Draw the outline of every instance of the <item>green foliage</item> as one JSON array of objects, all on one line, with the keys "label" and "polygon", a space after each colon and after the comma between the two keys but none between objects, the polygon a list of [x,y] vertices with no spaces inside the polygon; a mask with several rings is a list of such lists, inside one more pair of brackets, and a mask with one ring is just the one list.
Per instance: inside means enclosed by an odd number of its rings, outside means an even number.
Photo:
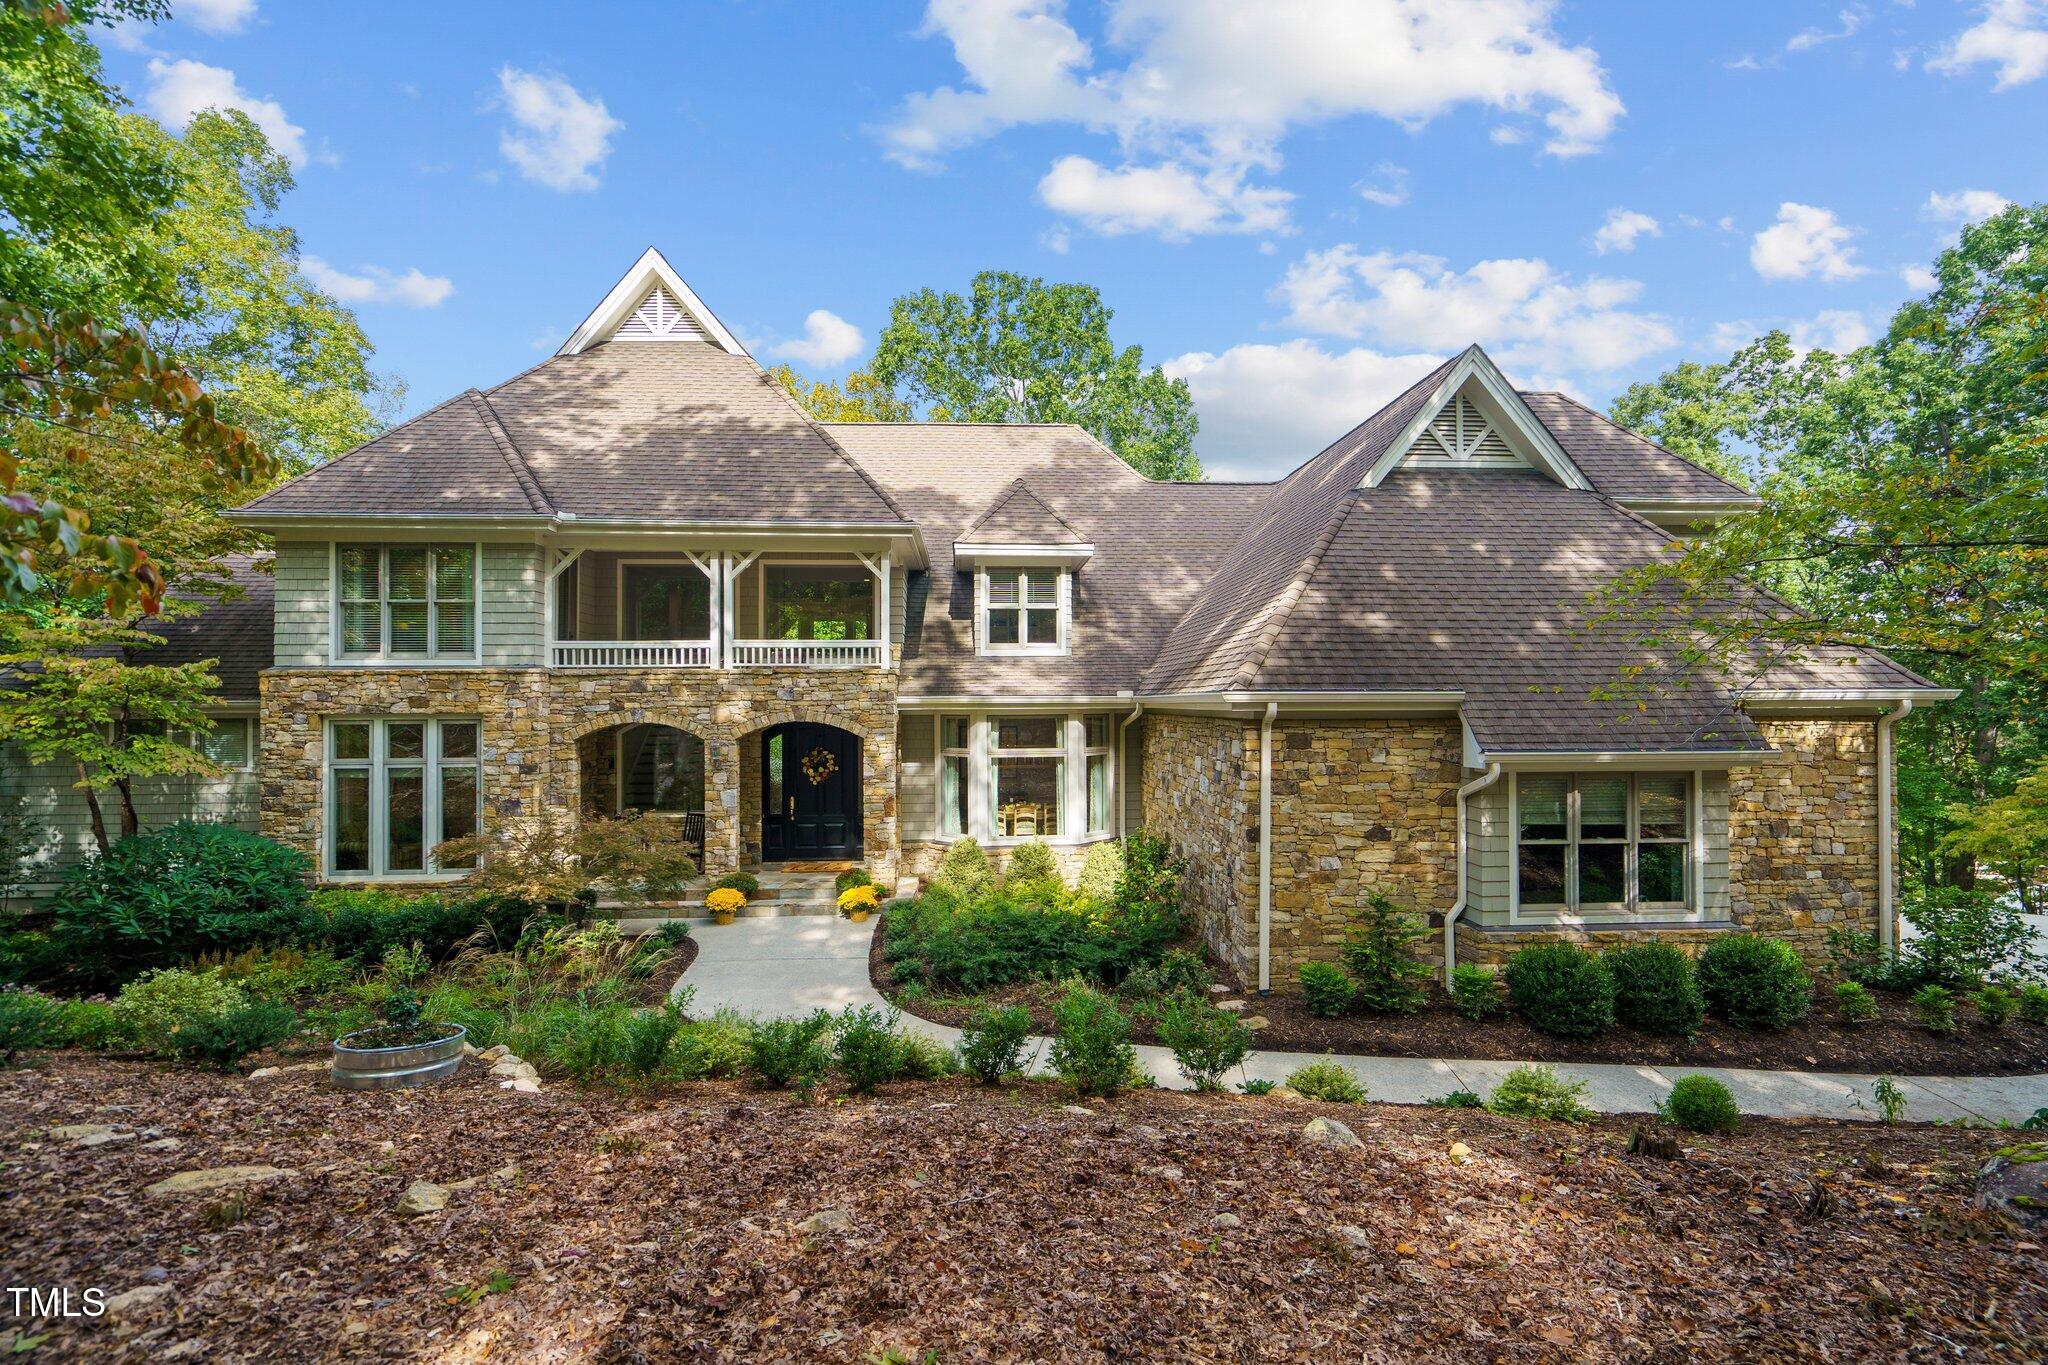
[{"label": "green foliage", "polygon": [[1312,961],[1301,964],[1298,970],[1305,1009],[1318,1018],[1337,1018],[1350,1009],[1355,993],[1351,979],[1342,969],[1331,963]]},{"label": "green foliage", "polygon": [[1135,968],[1123,982],[1123,994],[1135,997],[1169,997],[1185,994],[1208,995],[1213,978],[1207,965],[1199,954],[1185,949],[1167,948],[1156,963]]},{"label": "green foliage", "polygon": [[950,844],[931,880],[933,887],[961,901],[974,902],[992,894],[996,885],[996,878],[986,853],[975,839],[963,837]]},{"label": "green foliage", "polygon": [[1499,1082],[1485,1106],[1490,1112],[1509,1117],[1538,1118],[1564,1122],[1584,1122],[1593,1115],[1583,1102],[1587,1087],[1581,1082],[1566,1082],[1548,1065],[1533,1064],[1515,1067]]},{"label": "green foliage", "polygon": [[1901,911],[1918,932],[1903,943],[1895,976],[1897,985],[1908,986],[1931,982],[1954,990],[1972,987],[1998,973],[2011,971],[2038,977],[2044,969],[2044,958],[2035,945],[2035,932],[2016,905],[1993,893],[1949,887],[1915,889],[1904,898]]},{"label": "green foliage", "polygon": [[1977,1010],[1980,1020],[1987,1028],[2001,1028],[2011,1020],[2017,1004],[2016,998],[2010,990],[1998,984],[1987,984],[1969,996]]},{"label": "green foliage", "polygon": [[2048,1025],[2048,986],[2031,984],[2022,987],[2018,995],[2017,1012],[2024,1022],[2034,1025]]},{"label": "green foliage", "polygon": [[627,1022],[622,1039],[621,1062],[626,1075],[640,1085],[647,1085],[670,1069],[673,1048],[687,1021],[674,1005],[665,1003],[661,1007],[635,1012]]},{"label": "green foliage", "polygon": [[1681,1077],[1660,1103],[1658,1112],[1666,1120],[1690,1131],[1701,1133],[1717,1133],[1733,1131],[1740,1122],[1741,1112],[1732,1093],[1725,1084],[1709,1076],[1695,1074]]},{"label": "green foliage", "polygon": [[1456,1089],[1443,1095],[1429,1098],[1424,1102],[1431,1107],[1453,1109],[1484,1109],[1485,1101],[1475,1092],[1464,1089]]},{"label": "green foliage", "polygon": [[1049,1059],[1056,1074],[1083,1095],[1112,1096],[1131,1085],[1137,1073],[1136,1053],[1130,1042],[1130,1022],[1108,995],[1080,985],[1071,987],[1053,1009],[1055,1032]]},{"label": "green foliage", "polygon": [[833,1028],[833,1017],[821,1009],[804,1018],[764,1020],[754,1025],[749,1040],[749,1069],[762,1086],[778,1089],[793,1086],[807,1092],[824,1077],[832,1059],[826,1041]]},{"label": "green foliage", "polygon": [[1178,930],[1180,911],[1180,881],[1184,864],[1173,857],[1165,840],[1137,830],[1122,839],[1121,866],[1113,899],[1118,915],[1130,926],[1143,932],[1159,931],[1169,938]]},{"label": "green foliage", "polygon": [[1248,1096],[1262,1096],[1267,1095],[1277,1088],[1277,1083],[1269,1079],[1247,1079],[1239,1082],[1238,1088],[1240,1092]]},{"label": "green foliage", "polygon": [[232,1070],[248,1055],[283,1042],[297,1032],[300,1018],[290,1006],[277,1001],[245,1000],[222,1013],[200,1016],[177,1037],[177,1055],[222,1071]]},{"label": "green foliage", "polygon": [[68,1041],[63,1009],[58,1002],[35,991],[8,987],[0,989],[0,1067],[11,1066],[21,1051],[58,1046]]},{"label": "green foliage", "polygon": [[735,871],[719,878],[713,887],[738,890],[751,901],[760,895],[760,883],[754,875],[745,872]]},{"label": "green foliage", "polygon": [[1931,1033],[1945,1036],[1956,1029],[1956,1016],[1953,995],[1948,989],[1937,984],[1930,983],[1919,988],[1913,996],[1913,1006],[1920,1023]]},{"label": "green foliage", "polygon": [[1880,1076],[1873,1084],[1873,1098],[1878,1108],[1881,1122],[1889,1127],[1904,1116],[1909,1106],[1909,1101],[1904,1091],[1889,1076]]},{"label": "green foliage", "polygon": [[124,1043],[158,1052],[174,1055],[180,1045],[180,1035],[204,1021],[223,1016],[247,1002],[244,992],[211,973],[196,973],[180,969],[159,969],[143,973],[123,987],[112,1006]]},{"label": "green foliage", "polygon": [[113,1047],[122,1042],[123,1030],[119,1017],[110,1002],[93,999],[63,1001],[62,1026],[66,1042],[71,1046],[97,1050]]},{"label": "green foliage", "polygon": [[1104,841],[1090,845],[1084,858],[1077,883],[1078,890],[1089,899],[1103,903],[1113,902],[1123,868],[1122,845],[1116,841]]},{"label": "green foliage", "polygon": [[835,878],[835,896],[855,886],[875,885],[872,876],[863,868],[853,868],[840,872]]},{"label": "green foliage", "polygon": [[1020,1006],[1003,1007],[983,1005],[963,1025],[958,1050],[961,1065],[966,1072],[985,1085],[997,1085],[1006,1077],[1021,1070],[1030,1035],[1031,1016],[1028,1010]]},{"label": "green foliage", "polygon": [[1369,892],[1363,907],[1354,912],[1354,924],[1340,950],[1340,959],[1354,986],[1354,1006],[1379,1014],[1412,1014],[1425,1003],[1431,967],[1416,957],[1415,945],[1429,936],[1423,919],[1402,909],[1380,891]]},{"label": "green foliage", "polygon": [[1454,1009],[1463,1016],[1474,1021],[1481,1021],[1503,1010],[1506,1003],[1502,997],[1499,978],[1492,969],[1474,964],[1460,964],[1451,973],[1450,994]]},{"label": "green foliage", "polygon": [[973,993],[1025,980],[1079,977],[1107,985],[1121,983],[1135,970],[1160,963],[1173,926],[1150,917],[1128,919],[1115,910],[1086,914],[1038,905],[1013,904],[999,896],[966,906],[940,891],[891,907],[883,953],[899,980],[937,989]]},{"label": "green foliage", "polygon": [[684,1028],[673,1049],[677,1074],[684,1079],[721,1079],[742,1075],[752,1064],[752,1027],[745,1019],[728,1011],[720,1011],[710,1019],[690,1021]]},{"label": "green foliage", "polygon": [[920,1033],[899,1032],[896,1036],[898,1076],[905,1080],[936,1080],[959,1074],[962,1065],[954,1052],[936,1039]]},{"label": "green foliage", "polygon": [[584,1009],[564,1001],[562,1011],[545,1025],[534,1029],[534,1036],[543,1041],[537,1055],[515,1047],[518,1054],[531,1062],[550,1061],[579,1085],[593,1085],[613,1078],[625,1061],[628,1028],[635,1012],[628,1006],[618,1002]]},{"label": "green foliage", "polygon": [[1652,942],[1621,947],[1607,953],[1602,957],[1615,982],[1615,1017],[1621,1022],[1655,1035],[1691,1036],[1703,1021],[1705,1007],[1691,960],[1674,945]]},{"label": "green foliage", "polygon": [[258,944],[306,942],[317,936],[318,920],[310,911],[303,879],[311,864],[302,852],[226,825],[184,822],[121,841],[107,855],[88,859],[66,873],[55,901],[55,939],[70,962],[71,977],[92,984],[108,984],[209,951],[235,951]]},{"label": "green foliage", "polygon": [[1006,887],[1012,882],[1045,882],[1061,883],[1058,867],[1049,844],[1042,838],[1031,838],[1012,848],[1004,873],[1004,883]]},{"label": "green foliage", "polygon": [[1358,1104],[1367,1100],[1367,1087],[1353,1073],[1333,1059],[1326,1059],[1297,1068],[1287,1076],[1285,1084],[1288,1088],[1308,1098],[1330,1103]]},{"label": "green foliage", "polygon": [[1854,1027],[1872,1021],[1877,1017],[1878,1010],[1876,1002],[1869,988],[1857,981],[1847,980],[1837,983],[1833,990],[1838,1016],[1844,1024]]},{"label": "green foliage", "polygon": [[379,963],[393,947],[419,948],[430,961],[441,962],[472,941],[507,949],[519,941],[530,923],[543,926],[561,923],[543,908],[515,898],[459,894],[450,900],[435,894],[409,895],[382,889],[333,889],[314,892],[311,905],[323,922],[318,930],[337,956],[364,965]]},{"label": "green foliage", "polygon": [[1696,967],[1696,977],[1709,1012],[1733,1026],[1748,1030],[1779,1030],[1804,1017],[1810,1004],[1811,980],[1795,950],[1787,943],[1750,934],[1729,934],[1717,938],[1701,952]]},{"label": "green foliage", "polygon": [[1231,1068],[1240,1065],[1251,1050],[1255,1034],[1232,1013],[1215,1008],[1204,999],[1183,994],[1170,1000],[1156,1027],[1160,1040],[1172,1051],[1179,1069],[1198,1092],[1222,1090],[1221,1076]]},{"label": "green foliage", "polygon": [[1093,286],[1053,283],[1008,272],[984,271],[975,275],[967,295],[926,289],[897,298],[867,371],[876,385],[923,411],[928,419],[974,422],[1072,422],[1085,428],[1140,472],[1157,479],[1199,479],[1201,470],[1192,446],[1198,423],[1188,385],[1145,364],[1141,347],[1114,348],[1108,332],[1112,315]]},{"label": "green foliage", "polygon": [[880,1085],[898,1078],[902,1065],[902,1051],[894,1031],[898,1021],[893,1012],[886,1014],[870,1005],[856,1007],[850,1006],[836,1020],[835,1060],[839,1071],[853,1093],[870,1094]]},{"label": "green foliage", "polygon": [[1614,1020],[1615,982],[1607,967],[1597,956],[1571,943],[1555,942],[1526,946],[1513,954],[1503,970],[1509,1001],[1517,1014],[1540,1031],[1567,1038],[1589,1038],[1608,1028]]},{"label": "green foliage", "polygon": [[816,420],[823,422],[905,422],[914,420],[915,415],[910,405],[897,398],[865,371],[855,370],[842,383],[806,380],[787,364],[778,364],[768,371],[770,379],[787,391]]}]

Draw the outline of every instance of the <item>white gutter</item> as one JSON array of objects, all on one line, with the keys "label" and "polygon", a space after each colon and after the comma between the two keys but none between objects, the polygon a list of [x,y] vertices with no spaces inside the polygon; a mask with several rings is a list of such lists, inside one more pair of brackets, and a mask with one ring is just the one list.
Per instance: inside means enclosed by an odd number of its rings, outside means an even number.
[{"label": "white gutter", "polygon": [[1144,708],[1142,699],[1133,702],[1133,711],[1120,722],[1118,730],[1116,788],[1117,802],[1115,827],[1120,838],[1126,833],[1125,824],[1126,802],[1128,798],[1125,784],[1129,781],[1130,768],[1127,762],[1128,752],[1128,727],[1141,716]]},{"label": "white gutter", "polygon": [[1259,816],[1259,892],[1258,915],[1259,950],[1259,995],[1270,996],[1270,951],[1272,895],[1271,875],[1272,855],[1272,729],[1279,707],[1278,702],[1268,702],[1261,722]]},{"label": "white gutter", "polygon": [[1914,709],[1914,699],[1909,696],[1900,699],[1898,709],[1878,718],[1876,732],[1876,759],[1878,767],[1878,832],[1879,850],[1878,873],[1879,948],[1881,956],[1889,957],[1895,949],[1897,934],[1893,884],[1894,866],[1894,832],[1893,731],[1897,723]]},{"label": "white gutter", "polygon": [[1448,990],[1456,962],[1456,923],[1467,907],[1468,887],[1466,810],[1468,798],[1497,781],[1503,772],[1502,765],[1497,761],[1491,764],[1482,776],[1458,788],[1456,795],[1456,900],[1444,917],[1444,962],[1443,987]]}]

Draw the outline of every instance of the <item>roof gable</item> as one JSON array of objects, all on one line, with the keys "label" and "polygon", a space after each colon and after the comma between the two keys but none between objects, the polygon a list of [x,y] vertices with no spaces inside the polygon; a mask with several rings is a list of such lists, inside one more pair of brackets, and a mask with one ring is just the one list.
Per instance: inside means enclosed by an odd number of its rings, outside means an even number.
[{"label": "roof gable", "polygon": [[690,340],[707,342],[731,354],[743,356],[748,353],[657,250],[650,246],[558,350],[558,356],[572,356],[611,340]]},{"label": "roof gable", "polygon": [[1021,477],[1012,482],[958,538],[961,543],[1058,546],[1083,544],[1083,539],[1070,525],[1033,493]]},{"label": "roof gable", "polygon": [[1485,353],[1476,345],[1467,349],[1450,367],[1431,396],[1367,471],[1359,486],[1375,488],[1393,471],[1403,468],[1482,470],[1532,468],[1567,488],[1590,490],[1593,486],[1556,439]]}]

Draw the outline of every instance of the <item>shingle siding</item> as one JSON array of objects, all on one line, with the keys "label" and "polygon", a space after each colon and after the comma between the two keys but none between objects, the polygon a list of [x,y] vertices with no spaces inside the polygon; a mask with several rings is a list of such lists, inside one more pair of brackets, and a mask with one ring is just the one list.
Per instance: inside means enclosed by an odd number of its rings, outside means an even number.
[{"label": "shingle siding", "polygon": [[331,650],[331,545],[324,541],[283,541],[277,544],[275,614],[273,631],[275,663],[281,667],[326,666]]},{"label": "shingle siding", "polygon": [[537,667],[545,662],[545,608],[542,593],[542,572],[539,547],[528,544],[486,544],[481,547],[481,599],[480,608],[482,662],[489,667]]}]

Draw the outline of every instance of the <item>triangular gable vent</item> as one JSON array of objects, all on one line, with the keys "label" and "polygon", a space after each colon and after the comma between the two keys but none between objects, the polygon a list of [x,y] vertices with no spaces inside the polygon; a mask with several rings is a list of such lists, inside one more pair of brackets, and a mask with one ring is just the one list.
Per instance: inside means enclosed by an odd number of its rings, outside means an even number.
[{"label": "triangular gable vent", "polygon": [[665,286],[657,284],[649,292],[633,312],[619,326],[613,335],[616,340],[672,340],[707,341],[707,336],[695,317],[678,302]]},{"label": "triangular gable vent", "polygon": [[1418,436],[1411,455],[1436,457],[1466,464],[1523,464],[1514,449],[1466,394],[1461,393],[1442,408]]}]

